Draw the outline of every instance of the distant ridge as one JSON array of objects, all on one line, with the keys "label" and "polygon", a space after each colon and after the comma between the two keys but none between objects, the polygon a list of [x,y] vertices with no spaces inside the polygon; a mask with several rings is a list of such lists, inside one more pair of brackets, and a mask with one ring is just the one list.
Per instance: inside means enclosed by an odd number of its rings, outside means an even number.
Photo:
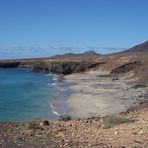
[{"label": "distant ridge", "polygon": [[68,53],[61,55],[56,55],[51,58],[65,57],[71,57],[84,56],[95,56],[102,55],[97,53],[94,51],[90,50],[88,51],[87,51],[83,53],[77,53],[79,54],[72,53]]},{"label": "distant ridge", "polygon": [[92,50],[88,50],[90,51],[87,51],[81,54],[86,55],[101,55]]},{"label": "distant ridge", "polygon": [[129,53],[134,52],[148,52],[148,41],[145,42],[141,44],[139,44],[127,50],[123,51],[124,53],[127,52],[131,52]]}]

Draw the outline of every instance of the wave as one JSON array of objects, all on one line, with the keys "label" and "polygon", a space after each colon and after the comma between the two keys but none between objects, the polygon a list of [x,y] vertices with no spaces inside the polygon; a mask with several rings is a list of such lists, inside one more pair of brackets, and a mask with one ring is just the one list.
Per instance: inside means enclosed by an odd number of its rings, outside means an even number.
[{"label": "wave", "polygon": [[43,74],[46,76],[52,76],[54,75],[50,73],[48,74]]},{"label": "wave", "polygon": [[57,108],[54,107],[52,103],[50,105],[53,115],[54,114],[58,116],[60,116],[60,112],[59,114],[55,109]]},{"label": "wave", "polygon": [[54,86],[57,84],[55,83],[50,84],[53,86]]},{"label": "wave", "polygon": [[56,88],[56,83],[49,83],[46,85],[51,86],[55,86]]},{"label": "wave", "polygon": [[60,87],[56,84],[54,85],[57,90],[61,92],[68,92],[68,90],[69,89]]},{"label": "wave", "polygon": [[57,77],[53,77],[54,82],[55,81],[59,79]]},{"label": "wave", "polygon": [[60,77],[54,74],[52,75],[53,77],[52,76],[53,80],[53,83],[47,84],[50,85],[51,85],[55,87],[57,91],[57,95],[54,101],[50,103],[50,106],[52,113],[59,117],[62,115],[60,114],[62,114],[69,111],[69,109],[65,102],[66,102],[67,99],[70,92],[69,87],[68,89],[69,84],[66,82],[62,81],[62,79],[60,79]]}]

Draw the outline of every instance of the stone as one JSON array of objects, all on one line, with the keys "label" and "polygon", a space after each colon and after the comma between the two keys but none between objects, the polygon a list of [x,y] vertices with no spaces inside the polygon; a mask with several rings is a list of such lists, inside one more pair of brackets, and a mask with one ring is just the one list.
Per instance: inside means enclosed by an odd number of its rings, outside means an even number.
[{"label": "stone", "polygon": [[137,135],[137,132],[134,132],[131,134],[136,135]]},{"label": "stone", "polygon": [[59,120],[60,121],[67,121],[71,120],[71,116],[64,114],[65,115],[60,115]]},{"label": "stone", "polygon": [[141,88],[145,88],[147,86],[142,84],[138,84],[131,87],[135,89]]},{"label": "stone", "polygon": [[19,137],[20,141],[25,141],[25,138],[21,137],[20,138]]},{"label": "stone", "polygon": [[49,125],[49,121],[48,120],[44,120],[43,123],[44,126],[48,126]]},{"label": "stone", "polygon": [[113,78],[112,81],[120,80],[119,79],[119,78]]},{"label": "stone", "polygon": [[144,130],[140,130],[139,133],[141,135],[143,135],[144,132],[142,131]]}]

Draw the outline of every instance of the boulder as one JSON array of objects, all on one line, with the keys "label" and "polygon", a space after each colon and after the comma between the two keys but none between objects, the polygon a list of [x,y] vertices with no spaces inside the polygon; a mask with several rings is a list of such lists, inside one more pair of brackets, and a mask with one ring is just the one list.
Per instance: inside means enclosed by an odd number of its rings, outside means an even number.
[{"label": "boulder", "polygon": [[65,115],[60,115],[59,120],[60,121],[67,121],[71,120],[71,116],[64,114]]}]

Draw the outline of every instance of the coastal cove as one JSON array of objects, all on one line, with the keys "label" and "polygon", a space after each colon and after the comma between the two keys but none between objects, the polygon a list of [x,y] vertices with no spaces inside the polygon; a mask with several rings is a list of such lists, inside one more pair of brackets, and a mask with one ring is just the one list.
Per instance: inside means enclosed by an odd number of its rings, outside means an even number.
[{"label": "coastal cove", "polygon": [[[0,146],[11,147],[36,147],[76,147],[74,146],[83,147],[97,147],[117,147],[121,146],[130,147],[135,146],[140,147],[144,147],[148,145],[148,130],[147,126],[148,120],[148,70],[148,53],[130,53],[128,54],[122,53],[120,54],[116,54],[103,56],[94,54],[89,55],[83,54],[53,57],[47,59],[5,60],[0,61],[1,73],[1,80],[0,91],[4,92],[4,88],[9,85],[8,89],[5,89],[6,92],[10,89],[9,93],[4,93],[9,98],[5,100],[5,105],[1,105],[1,107],[5,107],[0,114],[0,117],[5,118],[8,110],[10,115],[8,118],[0,122],[0,136],[1,142]],[[33,94],[33,100],[29,99],[27,101],[23,95],[28,95]],[[27,108],[30,103],[30,111],[22,111],[23,107]],[[14,91],[22,94],[19,97],[11,92]],[[10,108],[9,103],[15,106],[15,108]],[[11,101],[12,97],[17,100],[12,103]],[[34,120],[34,118],[39,118],[42,120]],[[14,116],[18,119],[11,120]],[[16,103],[21,100],[25,102]],[[21,74],[21,77],[15,74]],[[16,108],[17,112],[13,112]],[[19,121],[26,121],[24,122],[17,122]],[[27,119],[25,113],[27,113]]]},{"label": "coastal cove", "polygon": [[0,148],[148,148],[148,16],[148,0],[64,0],[1,0],[0,3]]},{"label": "coastal cove", "polygon": [[26,121],[34,119],[42,119],[53,120],[57,120],[58,116],[53,113],[53,108],[51,108],[51,104],[54,99],[57,98],[60,93],[58,89],[55,86],[55,81],[56,81],[53,75],[47,74],[36,73],[26,69],[16,68],[9,69],[7,68],[5,69],[1,68],[0,71],[0,121]]},{"label": "coastal cove", "polygon": [[[41,114],[38,116],[35,115],[26,120],[37,118],[50,120],[59,119],[60,115],[65,115],[71,119],[92,118],[90,117],[102,116],[121,113],[134,106],[142,103],[147,102],[147,71],[141,74],[140,73],[142,69],[146,69],[148,65],[147,58],[147,54],[135,53],[134,56],[131,54],[124,54],[102,56],[97,54],[87,54],[69,55],[53,57],[46,59],[36,59],[8,60],[4,60],[0,61],[0,67],[2,71],[6,69],[6,75],[9,79],[10,74],[9,71],[18,69],[20,71],[26,71],[27,73],[41,78],[41,84],[44,84],[43,88],[42,95],[40,95],[40,79],[34,80],[33,83],[30,80],[28,85],[30,88],[27,92],[26,87],[21,95],[28,95],[28,92],[33,88],[37,88],[34,93],[36,94],[36,98],[40,100],[34,114]],[[28,81],[28,77],[22,77],[20,82],[24,80]],[[39,106],[43,103],[45,103],[45,107]],[[138,85],[139,88],[137,90],[134,85]],[[44,109],[45,112],[40,111],[40,109]],[[25,117],[22,113],[22,118],[26,118]],[[5,76],[2,80],[6,80]],[[14,86],[14,90],[18,88]],[[50,113],[53,115],[50,118]],[[18,121],[24,121],[23,120],[15,120]],[[2,84],[1,87],[5,87]],[[30,101],[25,101],[28,103]],[[11,93],[8,94],[11,96]],[[2,110],[5,111],[6,109]]]},{"label": "coastal cove", "polygon": [[35,119],[50,120],[50,121],[57,120],[64,115],[73,119],[85,119],[93,117],[103,116],[117,114],[124,112],[132,106],[138,105],[140,101],[145,101],[146,89],[142,88],[134,89],[132,83],[131,85],[127,84],[131,81],[125,80],[122,78],[115,80],[111,77],[102,77],[97,74],[90,72],[81,74],[81,73],[74,74],[62,76],[62,75],[47,74],[36,72],[29,70],[21,68],[1,68],[0,71],[0,121],[27,121]]}]

